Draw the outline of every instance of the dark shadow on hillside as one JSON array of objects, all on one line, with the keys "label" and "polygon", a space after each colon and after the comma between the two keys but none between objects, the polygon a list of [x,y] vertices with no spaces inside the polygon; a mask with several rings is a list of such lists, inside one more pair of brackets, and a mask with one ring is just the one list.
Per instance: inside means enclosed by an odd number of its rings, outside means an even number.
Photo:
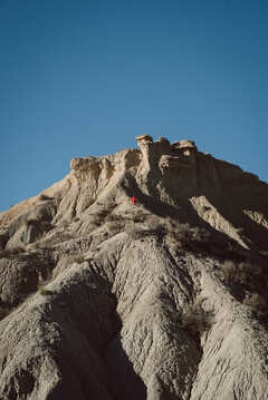
[{"label": "dark shadow on hillside", "polygon": [[185,203],[181,208],[173,206],[160,200],[157,196],[148,195],[141,191],[134,177],[130,174],[126,174],[125,180],[122,184],[123,188],[128,196],[131,197],[134,195],[138,198],[139,203],[141,203],[147,210],[156,215],[163,218],[169,218],[173,219],[178,222],[184,223],[188,223],[190,225],[195,226],[197,225],[205,227],[211,227],[204,220],[200,218],[189,202]]},{"label": "dark shadow on hillside", "polygon": [[163,202],[157,197],[153,197],[142,192],[133,176],[128,174],[125,181],[122,185],[127,195],[130,197],[134,195],[138,198],[139,202],[150,212],[163,218],[169,218],[175,222],[182,224],[187,224],[191,227],[198,227],[204,230],[208,233],[208,240],[190,241],[186,244],[190,251],[196,251],[204,253],[209,253],[218,257],[223,256],[228,257],[227,249],[233,248],[229,255],[234,257],[235,256],[242,259],[246,257],[256,257],[256,250],[253,248],[248,251],[227,235],[216,230],[199,216],[189,200],[184,203],[182,207],[176,207]]},{"label": "dark shadow on hillside", "polygon": [[[264,249],[268,249],[268,230],[245,214],[244,210],[261,213],[268,218],[268,186],[265,182],[260,181],[251,174],[243,171],[237,166],[213,158],[211,165],[200,153],[197,158],[197,170],[199,186],[198,190],[195,190],[189,195],[196,196],[204,195],[226,220],[231,222],[235,227],[239,228],[243,227],[245,235],[254,243]],[[215,176],[210,185],[206,186],[202,185],[206,182],[206,178],[202,174],[202,165],[206,164],[206,170],[212,169]],[[234,173],[234,177],[228,181],[230,167]],[[218,188],[215,187],[214,182],[218,182]]]},{"label": "dark shadow on hillside", "polygon": [[[252,174],[245,172],[235,165],[213,158],[207,158],[201,153],[196,153],[196,164],[189,168],[180,168],[169,175],[167,171],[164,177],[160,172],[156,163],[153,173],[150,171],[146,178],[146,186],[150,196],[145,195],[139,191],[134,178],[129,174],[126,175],[126,181],[130,182],[129,189],[133,189],[135,194],[141,196],[141,201],[144,206],[158,215],[164,217],[168,215],[170,218],[179,219],[182,223],[186,222],[192,225],[200,225],[201,221],[193,209],[190,198],[194,196],[205,196],[211,204],[226,220],[231,222],[234,227],[240,229],[242,226],[244,236],[248,238],[251,242],[252,251],[258,252],[259,249],[268,250],[268,230],[262,225],[248,215],[245,210],[250,213],[258,212],[264,215],[268,220],[268,185],[260,180]],[[157,185],[161,180],[164,185],[166,193],[175,201],[183,194],[183,205],[182,209],[159,201],[159,196]],[[180,192],[180,185],[184,189]]]},{"label": "dark shadow on hillside", "polygon": [[119,332],[108,346],[105,353],[105,360],[111,374],[112,387],[110,392],[115,400],[146,400],[147,396],[147,392],[146,387],[142,379],[138,376],[134,370],[133,366],[126,353],[122,345],[121,338]]}]

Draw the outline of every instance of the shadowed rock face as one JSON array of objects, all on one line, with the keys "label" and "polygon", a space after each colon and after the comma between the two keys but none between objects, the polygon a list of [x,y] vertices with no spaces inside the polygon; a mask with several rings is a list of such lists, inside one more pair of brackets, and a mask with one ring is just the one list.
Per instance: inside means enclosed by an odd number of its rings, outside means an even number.
[{"label": "shadowed rock face", "polygon": [[[164,137],[155,141],[148,134],[137,137],[139,149],[123,150],[113,155],[72,159],[70,173],[60,182],[47,189],[40,195],[25,201],[0,214],[0,399],[65,400],[126,400],[264,400],[268,398],[268,315],[267,311],[268,199],[268,186],[253,175],[243,171],[238,167],[199,152],[194,142],[182,140],[171,143]],[[134,206],[130,201],[133,195],[139,200]]]}]

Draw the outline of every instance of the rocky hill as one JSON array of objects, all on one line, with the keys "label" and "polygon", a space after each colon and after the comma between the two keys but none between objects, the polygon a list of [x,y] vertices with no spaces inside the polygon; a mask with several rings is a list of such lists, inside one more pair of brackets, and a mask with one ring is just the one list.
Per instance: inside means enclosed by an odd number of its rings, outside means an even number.
[{"label": "rocky hill", "polygon": [[111,156],[78,158],[71,161],[71,171],[62,181],[43,191],[40,195],[25,201],[0,214],[0,399],[67,400],[267,400],[268,394],[268,185],[236,166],[199,152],[194,142],[183,140],[170,144],[166,138],[159,138],[155,143],[148,134],[137,138],[139,148],[123,150]]}]

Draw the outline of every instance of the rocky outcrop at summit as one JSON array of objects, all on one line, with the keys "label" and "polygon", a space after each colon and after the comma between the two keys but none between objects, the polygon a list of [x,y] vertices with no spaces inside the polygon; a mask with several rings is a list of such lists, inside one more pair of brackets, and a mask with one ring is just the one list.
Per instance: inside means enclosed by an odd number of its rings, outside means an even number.
[{"label": "rocky outcrop at summit", "polygon": [[[18,399],[81,400],[93,399],[105,400],[142,399],[157,400],[265,400],[268,396],[268,279],[268,186],[256,177],[231,164],[201,153],[193,141],[181,140],[171,143],[163,137],[155,141],[148,135],[137,136],[138,148],[123,150],[113,155],[72,159],[70,173],[60,182],[55,184],[36,197],[26,200],[0,215],[0,398],[4,400]],[[139,200],[132,205],[131,196]]]}]

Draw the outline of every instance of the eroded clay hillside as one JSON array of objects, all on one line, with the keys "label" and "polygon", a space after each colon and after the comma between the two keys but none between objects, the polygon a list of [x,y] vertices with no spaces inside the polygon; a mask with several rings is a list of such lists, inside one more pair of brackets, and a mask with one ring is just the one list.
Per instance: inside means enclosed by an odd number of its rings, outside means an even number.
[{"label": "eroded clay hillside", "polygon": [[[266,400],[268,396],[268,291],[268,185],[238,167],[199,152],[193,142],[182,140],[171,144],[163,137],[154,142],[149,135],[137,137],[139,148],[124,150],[109,156],[72,159],[70,173],[60,182],[47,189],[38,196],[25,201],[0,214],[0,399],[101,400],[213,400]],[[133,196],[138,200],[132,204]]]}]

